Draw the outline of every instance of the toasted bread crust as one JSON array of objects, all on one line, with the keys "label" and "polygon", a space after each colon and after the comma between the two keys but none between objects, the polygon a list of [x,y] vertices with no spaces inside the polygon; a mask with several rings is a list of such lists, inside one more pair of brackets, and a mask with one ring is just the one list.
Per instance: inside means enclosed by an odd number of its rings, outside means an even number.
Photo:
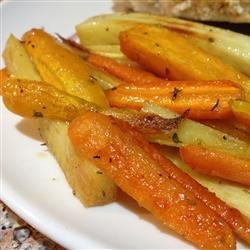
[{"label": "toasted bread crust", "polygon": [[215,0],[217,1],[209,0],[145,0],[143,1],[139,0],[114,0],[114,5],[113,7],[115,11],[126,11],[147,12],[155,14],[159,14],[169,16],[204,21],[220,21],[240,23],[250,23],[250,0]]}]

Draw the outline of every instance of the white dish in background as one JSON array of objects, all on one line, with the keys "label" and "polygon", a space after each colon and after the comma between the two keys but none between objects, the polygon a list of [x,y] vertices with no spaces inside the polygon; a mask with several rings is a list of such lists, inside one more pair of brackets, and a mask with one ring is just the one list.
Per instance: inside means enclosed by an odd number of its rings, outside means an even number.
[{"label": "white dish in background", "polygon": [[[70,249],[88,249],[92,248],[99,249],[136,249],[191,249],[195,248],[168,230],[155,220],[152,215],[137,206],[135,202],[126,197],[115,203],[105,206],[86,209],[81,204],[74,196],[53,156],[48,152],[46,146],[43,147],[34,120],[22,119],[6,110],[1,102],[2,143],[1,147],[2,155],[1,169],[2,179],[1,193],[3,201],[20,216],[38,230],[63,246]],[[74,26],[89,17],[95,15],[111,11],[111,1],[5,1],[1,6],[3,27],[1,37],[1,51],[10,33],[14,34],[19,37],[27,30],[34,27],[43,27],[52,34],[56,32],[64,36],[70,36],[74,31]]]}]

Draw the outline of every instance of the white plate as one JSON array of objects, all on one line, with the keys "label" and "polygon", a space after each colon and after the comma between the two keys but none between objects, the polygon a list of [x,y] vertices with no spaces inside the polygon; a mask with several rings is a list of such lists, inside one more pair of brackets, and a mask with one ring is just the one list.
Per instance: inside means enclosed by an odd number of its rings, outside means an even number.
[{"label": "white plate", "polygon": [[[138,207],[135,202],[127,198],[122,199],[116,203],[100,207],[85,209],[74,196],[54,158],[49,154],[45,146],[41,146],[41,142],[35,123],[31,120],[23,119],[7,111],[1,103],[1,123],[2,127],[1,140],[2,161],[1,166],[1,194],[3,201],[19,215],[37,229],[66,248],[73,249],[88,249],[92,248],[99,249],[107,248],[112,249],[193,249],[194,247],[185,242],[162,226],[146,211]],[[9,34],[13,33],[20,37],[24,32],[33,27],[43,27],[51,33],[57,32],[66,37],[74,32],[74,25],[90,16],[111,11],[111,1],[105,1],[24,1],[8,1],[1,4],[2,18],[1,51]]]}]

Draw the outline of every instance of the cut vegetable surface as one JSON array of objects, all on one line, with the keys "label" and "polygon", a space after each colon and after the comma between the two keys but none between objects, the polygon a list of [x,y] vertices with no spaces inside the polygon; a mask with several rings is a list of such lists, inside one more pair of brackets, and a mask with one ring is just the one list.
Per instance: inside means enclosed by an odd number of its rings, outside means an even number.
[{"label": "cut vegetable surface", "polygon": [[43,80],[54,85],[54,86],[67,92],[72,95],[74,95],[91,102],[95,103],[100,106],[108,106],[107,101],[101,88],[91,77],[90,70],[87,64],[76,54],[66,48],[53,37],[44,31],[37,29],[32,29],[23,35],[24,45],[32,59]]},{"label": "cut vegetable surface", "polygon": [[89,48],[96,48],[97,53],[105,53],[105,48],[109,48],[109,54],[119,54],[119,50],[116,48],[119,43],[119,33],[132,27],[139,24],[149,24],[160,25],[167,29],[172,30],[176,32],[192,41],[195,45],[199,46],[207,52],[219,57],[219,58],[235,67],[240,71],[250,76],[250,37],[236,32],[196,22],[163,16],[144,13],[132,13],[116,13],[94,16],[77,25],[76,30],[82,44],[86,45]]},{"label": "cut vegetable surface", "polygon": [[25,48],[21,42],[13,35],[10,35],[7,41],[6,46],[3,53],[3,56],[6,67],[11,74],[17,77],[33,80],[40,80],[40,77],[35,67],[28,56]]},{"label": "cut vegetable surface", "polygon": [[243,101],[239,100],[236,100],[231,102],[231,107],[234,114],[236,118],[239,122],[243,124],[249,129],[250,129],[250,103],[248,102]]},{"label": "cut vegetable surface", "polygon": [[130,133],[134,135],[133,137],[144,151],[152,156],[152,157],[167,173],[170,177],[174,179],[184,188],[190,191],[197,198],[204,202],[207,206],[213,210],[225,220],[231,227],[236,234],[242,239],[249,243],[250,243],[250,220],[244,217],[238,210],[234,209],[219,199],[212,193],[211,193],[205,188],[197,182],[191,177],[178,168],[162,155],[162,153],[154,146],[150,144],[145,140],[135,131],[131,129]]},{"label": "cut vegetable surface", "polygon": [[190,145],[180,149],[181,155],[184,162],[185,162],[192,168],[199,172],[213,176],[224,178],[228,180],[234,181],[245,185],[250,186],[250,160],[245,160],[231,156],[220,151],[211,150],[195,145]]},{"label": "cut vegetable surface", "polygon": [[14,78],[10,78],[3,84],[3,100],[7,108],[11,111],[15,113],[24,117],[30,118],[35,117],[45,117],[51,119],[60,120],[64,120],[69,121],[81,114],[87,110],[95,110],[95,105],[89,103],[78,97],[72,96],[56,88],[51,85],[44,82],[39,81],[35,81],[23,80]]},{"label": "cut vegetable surface", "polygon": [[76,153],[68,136],[68,130],[69,124],[66,122],[49,120],[45,118],[40,118],[38,121],[41,136],[46,143],[51,153],[53,154],[60,165],[64,173],[66,178],[72,189],[73,194],[87,207],[102,205],[112,202],[116,199],[117,189],[116,185],[105,175],[102,172],[94,163],[83,157],[80,158]]},{"label": "cut vegetable surface", "polygon": [[3,83],[3,98],[5,105],[10,111],[27,118],[42,117],[53,120],[70,121],[80,115],[88,111],[92,111],[99,112],[108,116],[112,116],[128,122],[132,126],[145,133],[154,134],[159,132],[165,134],[169,133],[171,131],[175,131],[186,117],[185,113],[181,116],[169,119],[165,119],[157,115],[153,115],[146,113],[129,110],[123,110],[112,108],[102,108],[95,105],[78,97],[67,94],[67,93],[56,88],[51,85],[41,81],[32,81],[13,78],[9,78],[6,82]]},{"label": "cut vegetable surface", "polygon": [[[41,78],[31,61],[23,45],[17,39],[12,37],[8,39],[5,51],[5,55],[12,55],[4,58],[9,72],[16,77],[22,77],[25,79],[19,80],[13,78],[8,81],[3,83],[4,87],[3,98],[7,108],[13,112],[28,118],[34,118],[34,115],[39,116],[45,116],[38,119],[38,126],[40,130],[41,137],[45,140],[48,147],[55,157],[63,171],[72,190],[85,207],[101,205],[113,202],[116,197],[116,187],[112,181],[104,175],[100,174],[100,171],[97,166],[86,159],[79,159],[72,146],[67,133],[68,123],[63,120],[72,118],[72,115],[80,115],[79,111],[85,110],[87,102],[77,97],[71,96],[66,93],[59,90],[47,83],[41,82]],[[44,118],[58,118],[58,121]],[[92,103],[91,108],[96,107]]]},{"label": "cut vegetable surface", "polygon": [[163,80],[150,83],[143,83],[123,84],[114,89],[107,92],[107,97],[111,106],[123,108],[141,109],[146,101],[150,101],[156,104],[170,109],[178,113],[182,113],[186,110],[190,109],[189,113],[189,117],[195,119],[223,119],[231,117],[232,113],[228,101],[240,98],[241,96],[241,90],[229,81],[166,81]]},{"label": "cut vegetable surface", "polygon": [[164,80],[155,76],[155,75],[147,71],[134,68],[130,66],[123,64],[119,63],[113,59],[104,56],[93,54],[92,54],[88,57],[88,61],[92,64],[101,69],[108,72],[113,75],[121,79],[122,80],[131,84],[133,83],[140,84],[153,84],[151,83],[160,84],[164,84]]},{"label": "cut vegetable surface", "polygon": [[175,80],[231,80],[243,87],[246,93],[246,98],[249,97],[248,88],[244,85],[250,78],[231,67],[218,58],[207,53],[196,46],[183,37],[176,33],[159,26],[147,25],[139,25],[129,30],[120,33],[121,49],[130,59],[134,60],[146,68],[162,77],[166,77]]},{"label": "cut vegetable surface", "polygon": [[[152,135],[149,139],[154,142],[158,142],[160,144],[173,146],[178,147],[182,147],[188,145],[197,145],[205,147],[210,149],[219,150],[224,152],[230,155],[244,159],[250,160],[250,145],[246,142],[238,139],[225,133],[207,126],[198,122],[187,119],[179,126],[178,130],[173,133],[169,134],[165,136],[161,135]],[[176,117],[176,113],[170,110],[156,105],[151,103],[147,103],[142,110],[145,112],[156,114],[164,118],[170,118]]]},{"label": "cut vegetable surface", "polygon": [[224,221],[219,217],[202,202],[197,199],[188,191],[183,188],[164,171],[156,161],[138,145],[128,126],[108,117],[95,113],[86,113],[85,115],[74,120],[70,125],[69,134],[75,148],[80,155],[86,156],[96,162],[99,167],[124,191],[137,200],[138,203],[153,213],[155,217],[162,221],[164,224],[180,234],[186,239],[192,242],[201,248],[208,249],[233,249],[235,245],[231,231]]},{"label": "cut vegetable surface", "polygon": [[155,161],[157,161],[160,166],[167,172],[169,176],[177,181],[180,185],[194,194],[194,196],[204,202],[209,208],[213,210],[219,215],[230,225],[233,230],[240,238],[249,243],[250,243],[250,220],[243,216],[238,210],[231,207],[215,196],[214,193],[209,192],[205,187],[201,185],[191,177],[183,172],[182,170],[178,169],[175,165],[170,163],[169,160],[164,157],[161,152],[151,145],[146,142],[141,137],[137,135],[135,137],[139,145],[148,153],[152,156]]}]

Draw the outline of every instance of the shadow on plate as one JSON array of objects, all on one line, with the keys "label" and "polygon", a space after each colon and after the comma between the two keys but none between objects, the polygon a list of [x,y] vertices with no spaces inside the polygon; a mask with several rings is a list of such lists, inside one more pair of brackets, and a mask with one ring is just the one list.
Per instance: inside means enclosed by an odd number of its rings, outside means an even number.
[{"label": "shadow on plate", "polygon": [[35,120],[33,119],[27,119],[25,118],[20,121],[20,122],[16,124],[16,128],[19,132],[28,137],[35,140],[43,142],[40,136],[37,124]]}]

